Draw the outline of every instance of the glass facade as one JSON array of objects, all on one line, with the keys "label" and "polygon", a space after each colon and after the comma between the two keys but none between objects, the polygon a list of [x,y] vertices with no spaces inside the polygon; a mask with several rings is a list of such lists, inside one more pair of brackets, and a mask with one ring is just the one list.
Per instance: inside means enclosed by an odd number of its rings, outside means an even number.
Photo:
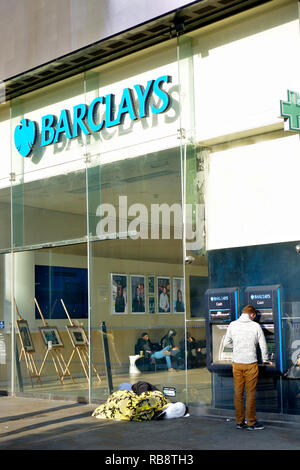
[{"label": "glass facade", "polygon": [[[280,285],[283,292],[280,321],[284,371],[294,362],[299,348],[299,291],[297,283],[300,259],[295,247],[300,239],[300,228],[297,216],[299,151],[299,133],[288,130],[279,112],[279,101],[287,99],[286,90],[296,90],[299,65],[288,46],[298,41],[298,12],[293,2],[274,11],[263,9],[244,18],[243,32],[238,28],[239,18],[231,18],[152,48],[150,53],[141,52],[15,99],[0,108],[0,129],[5,157],[0,179],[1,226],[0,231],[1,276],[0,339],[0,387],[10,393],[101,402],[123,382],[146,381],[175,393],[176,400],[208,408],[233,409],[232,377],[226,373],[210,372],[206,366],[207,354],[222,364],[230,362],[231,352],[220,348],[224,327],[212,326],[212,350],[207,343],[205,292],[209,289],[238,287]],[[299,414],[299,382],[277,375],[260,377],[257,405],[258,411]],[[36,122],[36,140],[30,156],[23,158],[15,145],[15,129],[22,120]],[[260,32],[253,32],[253,19],[262,25]],[[161,352],[168,342],[168,355]]]},{"label": "glass facade", "polygon": [[[14,353],[12,361],[6,356],[7,371],[3,376],[13,393],[102,401],[124,381],[148,380],[159,386],[175,386],[178,398],[186,400],[186,381],[184,344],[185,312],[182,224],[183,185],[182,180],[183,155],[180,137],[180,98],[177,42],[173,40],[173,46],[154,48],[151,60],[146,58],[124,60],[89,72],[14,100],[10,103],[11,153],[10,178],[3,182],[3,202],[5,197],[11,226],[7,226],[8,243],[3,242],[3,277],[8,300],[3,315],[3,329],[9,340],[8,351]],[[29,158],[22,158],[14,143],[14,131],[23,118],[38,123],[36,142]],[[161,339],[174,329],[176,336],[172,355],[161,354]],[[148,333],[156,357],[137,349],[143,333]],[[51,136],[51,116],[56,116],[56,134],[51,144],[43,145]],[[171,103],[165,113],[159,113],[168,94]],[[117,106],[124,111],[117,126]],[[67,110],[73,115],[66,125]],[[86,110],[84,118],[80,119],[82,109]],[[131,103],[133,115],[127,111]],[[132,77],[132,63],[136,71]],[[178,372],[167,371],[176,367]],[[134,95],[124,93],[129,89]]]}]

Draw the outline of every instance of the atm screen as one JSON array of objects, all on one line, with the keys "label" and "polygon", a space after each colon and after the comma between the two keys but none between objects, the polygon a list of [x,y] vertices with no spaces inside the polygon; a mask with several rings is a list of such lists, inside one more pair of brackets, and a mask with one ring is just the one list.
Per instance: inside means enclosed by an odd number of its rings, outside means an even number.
[{"label": "atm screen", "polygon": [[230,310],[210,310],[210,320],[213,321],[227,321],[231,319],[230,312]]},{"label": "atm screen", "polygon": [[266,321],[273,321],[273,310],[271,309],[260,309],[262,310],[258,310],[257,318],[260,324]]},{"label": "atm screen", "polygon": [[224,346],[224,341],[228,325],[212,325],[212,349],[213,355],[212,360],[214,364],[224,364],[232,362],[232,353],[233,353],[232,349]]},{"label": "atm screen", "polygon": [[[274,324],[270,325],[266,324],[262,324],[261,326],[264,333],[267,345],[268,351],[268,359],[273,362],[275,361],[275,357],[276,347],[274,331]],[[258,354],[258,363],[262,363],[262,360],[260,348],[258,346],[257,356]]]}]

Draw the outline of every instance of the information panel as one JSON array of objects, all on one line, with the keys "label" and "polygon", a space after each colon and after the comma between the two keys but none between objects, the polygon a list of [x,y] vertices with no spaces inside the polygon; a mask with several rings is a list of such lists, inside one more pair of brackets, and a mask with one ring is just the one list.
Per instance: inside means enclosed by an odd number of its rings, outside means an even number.
[{"label": "information panel", "polygon": [[208,290],[206,294],[210,321],[219,323],[221,321],[231,321],[238,317],[238,311],[237,307],[238,305],[237,290],[225,290]]}]

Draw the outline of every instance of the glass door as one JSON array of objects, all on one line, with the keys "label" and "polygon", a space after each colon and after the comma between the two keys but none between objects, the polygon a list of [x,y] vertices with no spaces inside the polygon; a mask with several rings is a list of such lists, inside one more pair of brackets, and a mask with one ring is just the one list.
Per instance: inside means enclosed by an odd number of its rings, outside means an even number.
[{"label": "glass door", "polygon": [[195,118],[193,40],[187,36],[180,36],[178,40],[178,59],[180,90],[180,134],[182,169],[183,215],[184,232],[183,237],[183,257],[185,293],[185,342],[187,393],[187,402],[191,405],[210,406],[212,398],[211,389],[211,376],[206,367],[206,339],[204,293],[209,286],[208,269],[208,262],[206,252],[205,211],[205,186],[209,151],[204,147],[198,147],[196,139],[196,129]]}]

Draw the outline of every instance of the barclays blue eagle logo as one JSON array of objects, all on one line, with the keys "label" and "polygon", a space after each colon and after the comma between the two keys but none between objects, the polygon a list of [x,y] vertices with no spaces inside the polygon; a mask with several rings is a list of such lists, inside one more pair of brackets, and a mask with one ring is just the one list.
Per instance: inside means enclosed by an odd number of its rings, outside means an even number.
[{"label": "barclays blue eagle logo", "polygon": [[27,119],[22,119],[19,125],[15,127],[14,138],[14,142],[17,149],[21,156],[26,157],[30,154],[36,139],[36,123]]}]

